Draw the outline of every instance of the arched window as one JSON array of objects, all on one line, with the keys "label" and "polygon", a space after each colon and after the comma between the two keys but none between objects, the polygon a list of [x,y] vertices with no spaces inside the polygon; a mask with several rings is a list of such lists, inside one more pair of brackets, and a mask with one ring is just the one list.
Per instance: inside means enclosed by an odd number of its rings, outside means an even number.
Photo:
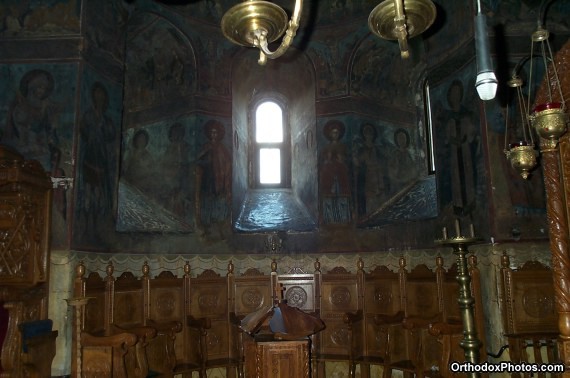
[{"label": "arched window", "polygon": [[254,186],[258,188],[284,188],[290,186],[290,144],[289,129],[284,108],[279,102],[272,100],[260,100],[253,109],[253,138],[255,175]]}]

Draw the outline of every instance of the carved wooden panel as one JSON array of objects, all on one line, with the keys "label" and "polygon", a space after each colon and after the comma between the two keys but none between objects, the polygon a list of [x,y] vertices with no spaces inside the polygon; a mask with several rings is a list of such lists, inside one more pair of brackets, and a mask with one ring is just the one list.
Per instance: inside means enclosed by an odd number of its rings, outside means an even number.
[{"label": "carved wooden panel", "polygon": [[316,284],[315,279],[313,274],[283,274],[278,276],[278,284],[282,284],[284,289],[284,299],[286,299],[289,306],[298,308],[304,311],[313,312],[316,310],[315,296],[316,290],[315,286]]},{"label": "carved wooden panel", "polygon": [[142,281],[138,279],[130,272],[125,272],[114,282],[114,293],[113,298],[114,302],[113,309],[113,323],[119,326],[128,327],[140,325],[144,324],[144,298],[142,286]]},{"label": "carved wooden panel", "polygon": [[31,286],[48,280],[49,243],[51,200],[51,187],[49,176],[37,161],[26,161],[18,154],[0,145],[0,282],[5,285]]},{"label": "carved wooden panel", "polygon": [[234,277],[234,310],[237,315],[247,315],[266,306],[271,305],[272,296],[271,289],[271,277],[268,275],[264,275],[256,269],[246,271],[243,275]]},{"label": "carved wooden panel", "polygon": [[112,347],[90,347],[88,348],[84,348],[82,355],[83,359],[82,368],[82,372],[85,377],[112,377]]},{"label": "carved wooden panel", "polygon": [[288,378],[292,377],[301,378],[309,378],[309,349],[308,340],[301,341],[286,341],[264,342],[258,342],[256,349],[257,370],[256,377],[261,378],[269,377],[276,378]]},{"label": "carved wooden panel", "polygon": [[433,316],[439,313],[438,291],[436,274],[424,265],[418,265],[407,275],[406,284],[406,315],[411,316],[418,316],[426,318]]},{"label": "carved wooden panel", "polygon": [[195,278],[191,278],[191,312],[194,317],[208,317],[214,319],[222,319],[227,318],[228,300],[228,292],[227,277],[223,277],[211,270],[207,270]]},{"label": "carved wooden panel", "polygon": [[387,267],[377,267],[376,269],[365,276],[364,306],[367,313],[392,315],[404,308],[401,307],[400,278],[398,273],[390,271]]},{"label": "carved wooden panel", "polygon": [[198,347],[199,335],[192,335],[186,324],[186,317],[189,313],[186,307],[186,294],[187,277],[179,278],[168,271],[163,271],[155,278],[148,280],[148,302],[147,317],[159,323],[174,321],[182,322],[183,326],[183,331],[177,335],[174,341],[175,354],[178,359],[187,358],[193,359],[198,353],[195,351]]},{"label": "carved wooden panel", "polygon": [[505,333],[509,334],[526,333],[545,333],[550,332],[554,333],[558,331],[558,318],[554,298],[554,289],[552,271],[545,266],[537,262],[527,262],[520,270],[514,270],[503,268],[503,301],[505,321]]},{"label": "carved wooden panel", "polygon": [[359,285],[358,276],[354,273],[349,272],[343,267],[339,267],[321,275],[320,312],[320,316],[327,326],[319,335],[320,344],[319,346],[321,354],[329,354],[348,355],[350,344],[349,334],[350,330],[343,320],[344,314],[348,312],[354,313],[360,309],[359,302]]},{"label": "carved wooden panel", "polygon": [[[385,327],[381,327],[375,324],[374,319],[374,315],[394,315],[400,311],[404,310],[402,303],[403,297],[400,284],[401,276],[398,272],[393,272],[384,266],[378,266],[372,271],[366,274],[364,280],[364,320],[365,324],[364,335],[364,354],[368,356],[383,357],[386,355],[388,332],[398,332],[400,329],[390,330]],[[397,337],[406,337],[401,331]],[[398,354],[399,350],[393,350],[393,353]]]},{"label": "carved wooden panel", "polygon": [[456,277],[458,273],[457,265],[453,264],[447,271],[442,274],[442,297],[443,303],[442,303],[444,318],[448,321],[452,320],[461,322],[461,315],[458,301],[459,297],[459,284]]},{"label": "carved wooden panel", "polygon": [[103,334],[107,327],[105,323],[106,317],[106,307],[105,303],[106,299],[106,286],[101,276],[97,273],[90,273],[85,282],[85,296],[93,298],[86,303],[84,314],[84,330],[93,334]]}]

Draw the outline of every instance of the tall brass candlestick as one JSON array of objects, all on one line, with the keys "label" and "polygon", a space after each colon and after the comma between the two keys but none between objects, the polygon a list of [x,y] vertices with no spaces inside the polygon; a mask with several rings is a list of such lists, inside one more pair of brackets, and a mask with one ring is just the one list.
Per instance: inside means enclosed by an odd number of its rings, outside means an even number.
[{"label": "tall brass candlestick", "polygon": [[78,378],[82,378],[82,367],[81,363],[82,357],[82,353],[80,339],[83,328],[82,313],[85,306],[93,297],[74,297],[76,298],[65,299],[68,305],[74,308],[75,312],[75,328],[74,332],[76,333],[76,345],[74,345],[74,353],[71,354],[75,356],[76,369],[75,376]]},{"label": "tall brass candlestick", "polygon": [[[459,344],[464,350],[466,361],[475,364],[480,362],[480,348],[482,344],[477,335],[476,325],[474,311],[474,300],[471,294],[471,279],[468,272],[467,261],[468,246],[471,245],[481,243],[483,239],[475,238],[472,234],[472,237],[466,237],[458,235],[454,238],[435,240],[436,244],[453,247],[453,252],[457,257],[458,274],[456,278],[459,284],[459,295],[458,302],[462,319],[464,334],[464,338]],[[476,372],[468,372],[467,377],[480,377],[480,373]],[[472,228],[470,233],[474,234]]]}]

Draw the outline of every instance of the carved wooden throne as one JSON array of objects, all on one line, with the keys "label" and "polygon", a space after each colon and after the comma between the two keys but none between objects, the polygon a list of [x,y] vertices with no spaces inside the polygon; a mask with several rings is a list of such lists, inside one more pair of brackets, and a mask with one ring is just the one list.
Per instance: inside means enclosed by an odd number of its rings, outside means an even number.
[{"label": "carved wooden throne", "polygon": [[[9,314],[6,336],[2,344],[0,377],[43,376],[50,376],[51,362],[55,354],[55,339],[57,332],[51,330],[51,324],[48,320],[49,273],[51,190],[50,178],[37,161],[27,161],[15,151],[0,145],[0,301]],[[41,335],[26,331],[44,329]]]}]

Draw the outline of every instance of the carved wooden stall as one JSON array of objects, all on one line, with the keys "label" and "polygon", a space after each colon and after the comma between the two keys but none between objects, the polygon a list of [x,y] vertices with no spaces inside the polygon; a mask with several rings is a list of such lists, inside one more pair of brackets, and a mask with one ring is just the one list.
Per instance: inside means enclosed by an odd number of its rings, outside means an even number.
[{"label": "carved wooden stall", "polygon": [[37,374],[48,377],[51,373],[51,363],[55,354],[55,338],[58,332],[51,329],[52,324],[48,317],[49,273],[51,201],[51,182],[49,176],[37,161],[27,161],[18,153],[4,146],[0,146],[0,301],[9,314],[6,336],[2,344],[1,361],[2,377],[19,377],[28,374]]},{"label": "carved wooden stall", "polygon": [[[558,318],[555,308],[554,292],[552,272],[549,268],[536,261],[528,261],[518,269],[511,269],[509,257],[504,253],[501,263],[501,302],[505,335],[508,341],[510,358],[514,362],[529,362],[529,348],[532,352],[532,358],[536,363],[551,362],[557,362],[556,340],[558,333]],[[546,362],[543,358],[543,347],[546,347]],[[514,373],[511,375],[518,377],[521,373]]]}]

